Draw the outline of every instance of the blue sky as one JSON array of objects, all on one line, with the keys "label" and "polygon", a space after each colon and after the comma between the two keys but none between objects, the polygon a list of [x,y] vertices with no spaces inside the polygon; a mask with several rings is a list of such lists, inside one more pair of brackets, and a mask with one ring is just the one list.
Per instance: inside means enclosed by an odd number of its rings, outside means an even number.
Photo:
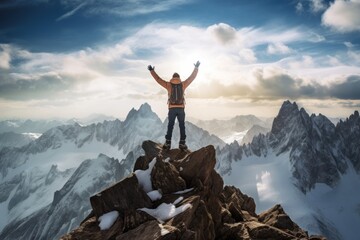
[{"label": "blue sky", "polygon": [[347,116],[360,107],[360,19],[360,0],[343,1],[307,0],[274,1],[228,0],[167,0],[163,1],[129,0],[118,1],[110,0],[97,1],[63,0],[31,0],[1,1],[0,9],[0,118],[32,118],[81,117],[95,113],[101,113],[122,118],[131,108],[148,101],[163,118],[166,114],[166,93],[151,78],[145,67],[149,64],[155,65],[160,76],[168,80],[175,71],[184,78],[191,73],[195,61],[200,60],[201,64],[198,77],[187,91],[187,114],[193,117],[204,119],[229,117],[241,114],[254,114],[264,116],[274,116],[282,102],[287,99],[296,101],[302,106],[314,113],[323,113],[330,116]]}]

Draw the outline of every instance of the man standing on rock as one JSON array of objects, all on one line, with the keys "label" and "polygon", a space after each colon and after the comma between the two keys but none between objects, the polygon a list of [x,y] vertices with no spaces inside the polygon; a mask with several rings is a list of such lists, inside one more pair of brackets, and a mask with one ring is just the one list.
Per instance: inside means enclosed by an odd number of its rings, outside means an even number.
[{"label": "man standing on rock", "polygon": [[185,113],[184,109],[185,107],[184,92],[185,90],[197,76],[198,70],[200,63],[198,60],[194,65],[195,67],[192,73],[185,81],[181,81],[180,77],[178,73],[174,73],[171,80],[168,82],[159,77],[155,71],[155,67],[150,65],[149,64],[148,69],[155,80],[163,87],[167,90],[168,94],[168,105],[169,109],[168,116],[168,125],[167,132],[165,138],[166,140],[163,146],[164,149],[169,150],[171,146],[171,141],[175,118],[177,118],[179,123],[180,133],[180,137],[179,148],[183,150],[187,150],[185,128]]}]

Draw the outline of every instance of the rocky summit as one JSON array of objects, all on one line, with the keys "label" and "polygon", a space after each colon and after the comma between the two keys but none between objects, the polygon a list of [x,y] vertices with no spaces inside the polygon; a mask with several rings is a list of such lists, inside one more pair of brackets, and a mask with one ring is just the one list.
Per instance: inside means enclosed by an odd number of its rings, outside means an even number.
[{"label": "rocky summit", "polygon": [[145,141],[142,145],[145,155],[138,158],[135,164],[133,173],[128,177],[91,197],[90,200],[92,211],[89,216],[85,218],[78,228],[63,236],[61,240],[90,239],[111,239],[115,240],[136,239],[162,239],[166,240],[175,239],[304,239],[326,239],[320,236],[310,236],[289,218],[281,206],[277,205],[263,213],[257,214],[254,200],[233,186],[225,186],[222,178],[214,169],[216,162],[214,146],[210,145],[193,152],[174,149],[164,152],[161,145],[151,141]]}]

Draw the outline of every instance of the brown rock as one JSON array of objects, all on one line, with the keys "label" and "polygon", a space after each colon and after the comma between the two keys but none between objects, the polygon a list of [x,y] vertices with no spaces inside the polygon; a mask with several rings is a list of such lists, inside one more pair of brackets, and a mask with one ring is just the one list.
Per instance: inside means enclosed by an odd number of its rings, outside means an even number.
[{"label": "brown rock", "polygon": [[186,185],[185,181],[181,178],[179,173],[175,166],[169,163],[170,162],[165,162],[161,159],[163,158],[158,157],[155,164],[153,169],[151,175],[152,184],[154,189],[161,189],[162,193],[166,194],[175,192],[186,189]]},{"label": "brown rock", "polygon": [[148,168],[149,162],[152,160],[150,159],[145,156],[140,156],[135,162],[133,171],[135,172],[137,170],[145,170]]},{"label": "brown rock", "polygon": [[143,223],[148,221],[155,220],[157,220],[156,219],[145,212],[139,210],[129,209],[124,212],[123,223],[123,231],[126,232],[137,227]]},{"label": "brown rock", "polygon": [[214,170],[211,172],[210,183],[210,189],[214,195],[215,193],[216,197],[218,195],[222,192],[224,186],[224,182],[221,176]]},{"label": "brown rock", "polygon": [[270,239],[285,240],[296,239],[296,237],[285,232],[277,228],[258,222],[254,221],[249,221],[251,222],[244,222],[244,224],[250,236],[250,239]]},{"label": "brown rock", "polygon": [[161,144],[148,140],[143,142],[142,147],[144,150],[146,158],[147,157],[152,160],[152,159],[156,157],[161,156],[165,159],[170,158],[170,161],[177,159],[181,159],[185,157],[186,155],[190,153],[190,151],[184,151],[179,149],[163,150]]},{"label": "brown rock", "polygon": [[90,198],[90,202],[94,212],[95,216],[98,218],[105,213],[115,210],[119,211],[121,215],[125,211],[129,209],[136,209],[144,207],[150,207],[152,204],[151,200],[139,185],[137,178],[134,174],[129,177],[124,179]]},{"label": "brown rock", "polygon": [[[253,198],[249,197],[241,192],[240,190],[232,186],[225,186],[220,197],[221,202],[223,203],[223,207],[224,207],[230,211],[233,217],[236,221],[244,221],[245,218],[243,212],[242,214],[242,210],[244,210],[253,217],[257,218],[257,213],[256,215],[255,210],[256,206],[254,201]],[[246,217],[247,220],[250,217]]]},{"label": "brown rock", "polygon": [[160,226],[158,222],[156,220],[152,220],[144,223],[136,228],[131,230],[116,237],[116,240],[128,240],[132,239],[141,240],[175,240],[180,238],[180,231],[177,229],[171,226]]},{"label": "brown rock", "polygon": [[209,182],[212,171],[214,171],[214,167],[216,162],[215,155],[215,148],[211,145],[206,147],[205,147],[191,153],[184,158],[173,162],[177,169],[183,169],[179,173],[182,178],[186,181],[187,186],[196,186],[197,180],[198,180],[204,185],[209,185]]},{"label": "brown rock", "polygon": [[247,229],[243,223],[235,223],[233,224],[225,223],[222,228],[221,231],[217,237],[217,240],[238,240],[251,239],[249,233]]},{"label": "brown rock", "polygon": [[280,229],[299,238],[308,238],[308,234],[300,228],[297,224],[293,222],[290,218],[285,212],[280,204],[276,205],[272,208],[264,212],[259,215],[259,221],[266,224]]},{"label": "brown rock", "polygon": [[322,236],[316,235],[312,235],[312,237],[311,235],[309,239],[312,240],[326,240],[326,238]]},{"label": "brown rock", "polygon": [[200,196],[195,195],[186,199],[181,202],[181,205],[186,204],[190,204],[193,206],[192,207],[177,215],[173,218],[167,221],[165,225],[170,225],[175,227],[181,230],[182,231],[184,231],[189,228],[189,226],[193,219],[195,211],[196,211],[200,202]]},{"label": "brown rock", "polygon": [[215,233],[217,234],[222,224],[222,217],[221,213],[222,209],[221,203],[217,196],[214,194],[209,194],[211,195],[207,198],[205,203],[209,213],[211,216],[214,227]]},{"label": "brown rock", "polygon": [[121,218],[118,218],[110,229],[101,231],[100,232],[99,223],[96,218],[97,217],[92,217],[80,225],[80,227],[61,237],[61,240],[80,240],[84,239],[91,240],[96,240],[111,239],[118,235],[122,233],[123,225]]},{"label": "brown rock", "polygon": [[194,232],[195,232],[195,238],[193,239],[200,240],[210,240],[215,239],[216,235],[215,234],[215,229],[212,217],[207,208],[205,203],[201,200],[194,214],[193,219],[189,225],[189,229]]}]

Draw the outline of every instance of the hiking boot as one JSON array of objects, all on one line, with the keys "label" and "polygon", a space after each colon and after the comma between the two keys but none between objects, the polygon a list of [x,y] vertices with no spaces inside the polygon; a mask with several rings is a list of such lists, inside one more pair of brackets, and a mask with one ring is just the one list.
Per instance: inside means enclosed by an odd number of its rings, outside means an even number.
[{"label": "hiking boot", "polygon": [[166,150],[170,150],[171,146],[171,140],[166,140],[166,141],[163,146],[163,149]]},{"label": "hiking boot", "polygon": [[183,150],[187,150],[188,148],[185,142],[185,140],[180,140],[179,145],[179,149]]}]

